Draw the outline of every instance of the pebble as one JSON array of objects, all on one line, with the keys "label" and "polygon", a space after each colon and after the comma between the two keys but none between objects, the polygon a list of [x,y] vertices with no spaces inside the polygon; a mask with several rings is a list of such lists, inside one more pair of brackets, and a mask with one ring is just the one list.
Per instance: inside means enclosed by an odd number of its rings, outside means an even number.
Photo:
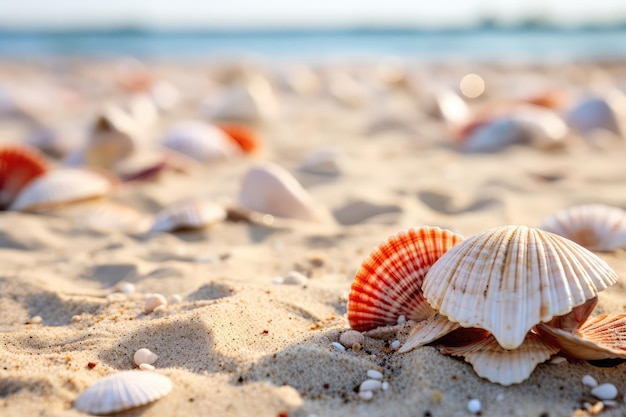
[{"label": "pebble", "polygon": [[167,300],[163,295],[159,294],[155,294],[149,293],[150,294],[145,294],[144,298],[145,304],[145,309],[146,313],[150,313],[154,311],[157,307],[162,306],[167,306]]},{"label": "pebble", "polygon": [[77,323],[75,322],[80,322],[82,318],[78,315],[74,315],[73,317],[72,315],[71,321]]},{"label": "pebble", "polygon": [[139,366],[142,364],[147,364],[151,365],[155,363],[159,356],[146,348],[141,348],[135,352],[134,357],[134,361],[137,366]]},{"label": "pebble", "polygon": [[338,350],[341,352],[346,352],[346,348],[341,344],[337,342],[332,342],[331,344]]},{"label": "pebble", "polygon": [[373,397],[373,392],[371,391],[360,391],[359,394],[358,394],[361,399],[367,401],[371,400]]},{"label": "pebble", "polygon": [[168,300],[170,304],[178,304],[182,302],[183,301],[183,297],[181,295],[177,294],[172,294],[169,298]]},{"label": "pebble", "polygon": [[554,357],[550,359],[549,363],[554,365],[558,365],[562,364],[567,363],[567,359],[565,357],[559,356],[554,356]]},{"label": "pebble", "polygon": [[367,373],[367,377],[371,379],[373,379],[382,380],[383,376],[384,375],[380,372],[375,370],[368,370]]},{"label": "pebble", "polygon": [[134,293],[136,288],[134,284],[130,283],[125,283],[120,286],[120,291],[123,293]]},{"label": "pebble", "polygon": [[387,391],[389,388],[389,383],[387,381],[383,381],[381,385],[381,389],[384,391]]},{"label": "pebble", "polygon": [[43,318],[41,316],[37,315],[32,317],[28,320],[29,325],[30,324],[40,324],[43,322]]},{"label": "pebble", "polygon": [[481,412],[482,406],[480,400],[476,399],[471,399],[467,404],[467,408],[469,412],[473,414],[477,414]]},{"label": "pebble", "polygon": [[145,363],[143,363],[139,365],[139,369],[146,371],[154,371],[156,368],[152,365]]},{"label": "pebble", "polygon": [[397,319],[397,324],[401,324],[406,323],[406,319],[405,315],[400,315]]},{"label": "pebble", "polygon": [[616,387],[612,384],[608,383],[604,383],[595,387],[591,390],[591,394],[597,398],[601,400],[612,400],[617,397],[618,391]]},{"label": "pebble", "polygon": [[305,275],[297,271],[288,271],[283,278],[283,284],[288,285],[303,285],[307,283],[308,279]]},{"label": "pebble", "polygon": [[584,377],[583,375],[582,381],[583,385],[590,387],[593,387],[591,388],[598,386],[598,384],[596,380],[590,375],[585,375]]},{"label": "pebble", "polygon": [[368,379],[361,383],[359,387],[359,391],[373,391],[381,389],[382,385],[381,381],[380,380],[372,379]]},{"label": "pebble", "polygon": [[394,340],[391,344],[391,348],[394,349],[398,349],[400,346],[401,342],[398,340]]},{"label": "pebble", "polygon": [[356,343],[363,344],[365,339],[363,335],[359,332],[355,330],[345,330],[340,336],[339,341],[345,348],[352,347]]}]

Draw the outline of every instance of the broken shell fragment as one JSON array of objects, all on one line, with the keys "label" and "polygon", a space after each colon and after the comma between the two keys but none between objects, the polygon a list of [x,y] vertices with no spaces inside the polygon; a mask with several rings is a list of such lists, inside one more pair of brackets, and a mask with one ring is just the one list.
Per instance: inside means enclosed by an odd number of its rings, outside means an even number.
[{"label": "broken shell fragment", "polygon": [[455,246],[445,253],[431,266],[424,279],[423,290],[424,297],[435,310],[464,327],[474,327],[490,331],[504,349],[514,349],[521,345],[530,329],[539,323],[548,321],[554,317],[568,313],[617,281],[617,275],[604,261],[583,247],[557,235],[534,228],[523,226],[503,226],[474,235]]},{"label": "broken shell fragment", "polygon": [[151,372],[133,371],[124,371],[105,377],[84,390],[74,403],[74,408],[93,415],[104,415],[118,412],[144,405],[157,400],[169,393],[172,388],[171,380],[166,376]]},{"label": "broken shell fragment", "polygon": [[458,323],[452,322],[442,315],[436,314],[427,319],[419,322],[416,325],[412,330],[404,345],[399,349],[399,353],[405,353],[411,350],[435,341],[461,327]]},{"label": "broken shell fragment", "polygon": [[359,331],[370,330],[380,326],[392,325],[400,322],[399,317],[404,317],[418,321],[425,319],[435,313],[424,299],[422,292],[422,283],[427,272],[437,259],[463,239],[461,235],[436,227],[421,227],[399,232],[384,241],[364,260],[356,274],[352,284],[347,307],[348,320],[352,328]]}]

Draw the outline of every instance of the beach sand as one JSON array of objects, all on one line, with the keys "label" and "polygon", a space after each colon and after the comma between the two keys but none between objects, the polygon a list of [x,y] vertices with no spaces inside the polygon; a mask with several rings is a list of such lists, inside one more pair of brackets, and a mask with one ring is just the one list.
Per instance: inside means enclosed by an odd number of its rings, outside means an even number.
[{"label": "beach sand", "polygon": [[[480,399],[483,416],[571,416],[591,393],[580,381],[586,373],[619,389],[616,408],[606,408],[600,415],[619,416],[626,413],[624,364],[605,368],[583,361],[540,364],[526,382],[505,387],[480,378],[463,359],[445,356],[429,345],[401,355],[389,347],[393,340],[405,341],[410,327],[409,323],[385,340],[366,337],[362,350],[341,352],[332,345],[349,326],[346,316],[347,298],[356,269],[377,244],[400,230],[423,225],[445,227],[467,237],[493,227],[510,224],[536,226],[554,212],[577,204],[596,203],[626,208],[626,147],[621,137],[592,143],[572,133],[562,147],[548,150],[518,143],[495,153],[465,153],[453,146],[447,126],[433,110],[431,87],[458,82],[466,73],[481,73],[488,87],[484,95],[469,104],[478,105],[544,86],[562,88],[571,107],[581,95],[626,85],[626,65],[598,63],[534,65],[412,64],[395,77],[375,62],[316,64],[310,73],[292,63],[155,62],[147,64],[155,77],[177,86],[181,99],[153,125],[155,138],[173,121],[203,118],[209,122],[204,101],[219,96],[227,83],[251,72],[269,83],[277,102],[260,104],[271,112],[246,121],[265,144],[259,153],[163,172],[156,180],[122,183],[105,200],[66,206],[47,214],[0,211],[0,416],[80,416],[72,403],[85,388],[108,374],[136,368],[132,355],[142,347],[157,353],[156,371],[173,381],[173,392],[156,402],[124,413],[128,416],[466,416],[469,399]],[[147,234],[146,230],[157,211],[187,196],[236,201],[242,177],[249,167],[264,161],[276,162],[294,175],[318,204],[331,212],[334,223],[277,227],[225,221],[202,230]],[[123,100],[123,91],[110,79],[118,64],[115,60],[86,61],[70,60],[58,62],[1,62],[0,84],[21,93],[23,107],[46,127],[64,136],[66,127],[85,127],[106,100]],[[601,293],[594,314],[625,311],[626,251],[598,253],[619,275],[618,283]],[[23,141],[33,133],[32,121],[6,111],[0,121],[0,142]],[[335,146],[334,173],[312,173],[300,168],[309,155],[328,146]],[[357,389],[370,369],[380,370],[390,387],[364,402]],[[182,300],[154,313],[144,312],[145,293],[178,294]],[[290,271],[297,271],[309,278],[298,286],[276,283]],[[114,204],[127,206],[127,217],[99,212],[99,207]],[[135,292],[120,293],[123,283],[134,283]],[[53,165],[62,165],[62,159],[49,158]],[[38,315],[42,323],[30,323]]]}]

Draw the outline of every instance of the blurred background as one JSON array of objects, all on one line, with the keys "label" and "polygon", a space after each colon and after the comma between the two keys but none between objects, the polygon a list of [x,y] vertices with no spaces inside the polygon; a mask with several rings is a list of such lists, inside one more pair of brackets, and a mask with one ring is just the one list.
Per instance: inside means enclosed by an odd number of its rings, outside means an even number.
[{"label": "blurred background", "polygon": [[153,0],[110,0],[106,2],[87,2],[80,0],[57,0],[53,2],[2,0],[0,4],[0,55],[13,57],[57,55],[132,55],[145,58],[179,56],[189,57],[224,56],[252,54],[274,57],[312,58],[329,57],[368,57],[373,55],[390,54],[419,59],[521,59],[525,60],[618,59],[626,56],[626,2],[614,0],[504,0],[442,0],[434,1],[384,0],[322,0],[314,2],[297,2],[286,0],[175,1]]}]

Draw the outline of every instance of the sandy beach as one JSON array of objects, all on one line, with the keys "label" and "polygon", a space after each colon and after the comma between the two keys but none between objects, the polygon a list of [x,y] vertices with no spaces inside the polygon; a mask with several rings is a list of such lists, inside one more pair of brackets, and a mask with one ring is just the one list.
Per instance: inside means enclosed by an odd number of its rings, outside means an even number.
[{"label": "sandy beach", "polygon": [[[624,365],[571,360],[542,362],[523,383],[504,386],[483,379],[461,358],[446,357],[429,345],[400,355],[391,343],[407,339],[412,323],[397,327],[384,339],[365,337],[362,349],[341,351],[332,345],[349,326],[345,309],[354,274],[367,255],[384,239],[401,230],[425,225],[446,228],[467,237],[500,225],[538,226],[544,219],[562,209],[581,204],[601,204],[626,209],[626,138],[610,131],[581,132],[571,128],[554,142],[516,141],[491,152],[466,152],[453,138],[455,133],[437,105],[436,92],[443,87],[456,91],[465,74],[478,73],[486,85],[484,93],[465,102],[477,112],[489,107],[492,113],[556,90],[563,99],[549,110],[562,119],[587,95],[607,96],[626,87],[626,65],[613,63],[547,64],[438,64],[389,60],[378,62],[322,62],[308,66],[299,62],[241,61],[146,62],[144,67],[122,60],[56,60],[46,62],[0,61],[0,143],[31,143],[45,150],[50,169],[87,164],[75,155],[92,138],[94,121],[108,104],[126,109],[132,97],[147,93],[155,110],[139,110],[132,116],[141,128],[135,153],[155,148],[171,126],[188,119],[218,124],[235,121],[253,131],[262,146],[252,155],[241,152],[202,162],[180,157],[154,177],[116,183],[103,197],[40,212],[0,211],[0,416],[81,416],[72,403],[91,384],[117,371],[137,369],[132,357],[140,347],[158,354],[154,372],[170,377],[173,391],[156,402],[120,414],[127,416],[408,416],[469,416],[468,400],[480,399],[483,416],[588,416],[583,403],[593,397],[581,378],[590,374],[600,383],[614,383],[620,393],[599,415],[620,416],[626,412]],[[255,223],[231,217],[195,231],[149,232],[158,212],[185,198],[205,198],[230,207],[238,202],[244,176],[252,166],[274,163],[293,175],[325,218],[317,222],[264,217]],[[596,252],[618,274],[619,282],[602,292],[593,315],[626,312],[626,250]],[[375,391],[372,400],[363,400],[357,393],[369,370],[381,371],[389,389]],[[146,313],[144,295],[163,294],[169,304]]]}]

